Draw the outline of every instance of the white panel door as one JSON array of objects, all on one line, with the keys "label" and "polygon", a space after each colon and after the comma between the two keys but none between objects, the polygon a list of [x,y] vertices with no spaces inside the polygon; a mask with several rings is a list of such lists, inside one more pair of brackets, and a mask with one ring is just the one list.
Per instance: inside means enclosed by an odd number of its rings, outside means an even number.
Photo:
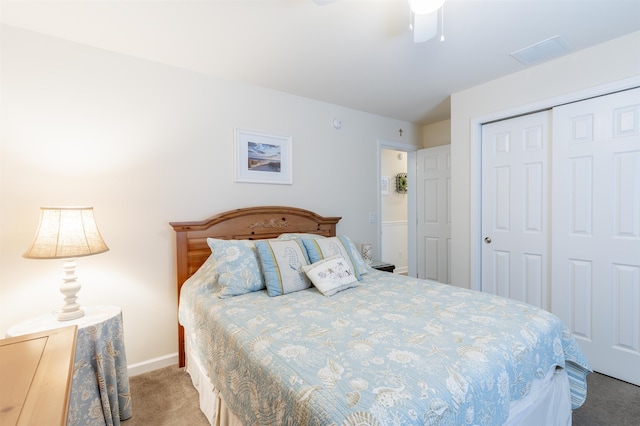
[{"label": "white panel door", "polygon": [[417,273],[419,278],[430,279],[443,283],[450,283],[451,222],[450,203],[451,156],[450,145],[446,145],[417,151],[416,192],[417,216]]},{"label": "white panel door", "polygon": [[554,108],[553,116],[553,213],[552,312],[559,316],[571,330],[584,351],[594,370],[635,384],[640,386],[640,88]]},{"label": "white panel door", "polygon": [[549,216],[548,159],[550,134],[550,110],[483,125],[482,136],[482,291],[515,299],[546,309],[550,308],[549,293]]}]

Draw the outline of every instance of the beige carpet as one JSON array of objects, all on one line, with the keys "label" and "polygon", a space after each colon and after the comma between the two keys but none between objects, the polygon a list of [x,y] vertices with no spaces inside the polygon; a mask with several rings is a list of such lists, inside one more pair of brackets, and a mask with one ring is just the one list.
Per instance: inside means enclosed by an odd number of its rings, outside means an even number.
[{"label": "beige carpet", "polygon": [[[187,373],[175,366],[157,370],[130,378],[133,409],[133,418],[123,422],[123,426],[207,426],[208,422],[199,409],[198,396]],[[573,413],[573,426],[640,426],[640,387],[616,380],[597,373],[588,376],[588,395],[585,404]]]},{"label": "beige carpet", "polygon": [[597,373],[587,375],[587,398],[585,404],[573,412],[573,425],[584,426],[640,426],[640,387]]},{"label": "beige carpet", "polygon": [[130,391],[132,396],[133,416],[121,424],[125,426],[206,426],[210,424],[199,408],[198,394],[192,384],[190,376],[182,369],[172,366],[153,371],[130,378]]}]

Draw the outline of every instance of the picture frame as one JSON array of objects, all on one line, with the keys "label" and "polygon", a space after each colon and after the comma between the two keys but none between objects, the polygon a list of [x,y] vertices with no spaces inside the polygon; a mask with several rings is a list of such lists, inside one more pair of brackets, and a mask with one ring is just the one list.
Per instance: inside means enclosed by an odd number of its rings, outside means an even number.
[{"label": "picture frame", "polygon": [[276,184],[292,184],[292,137],[236,128],[235,133],[235,182]]},{"label": "picture frame", "polygon": [[381,195],[389,195],[389,188],[390,178],[388,177],[381,177],[381,185],[380,183],[381,189]]},{"label": "picture frame", "polygon": [[407,173],[398,173],[395,178],[396,184],[396,192],[402,194],[406,194],[408,191],[408,178]]}]

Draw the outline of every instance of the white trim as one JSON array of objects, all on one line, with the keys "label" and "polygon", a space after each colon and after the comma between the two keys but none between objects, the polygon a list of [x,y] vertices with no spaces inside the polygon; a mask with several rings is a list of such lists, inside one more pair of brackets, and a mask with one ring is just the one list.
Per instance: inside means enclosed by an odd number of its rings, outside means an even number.
[{"label": "white trim", "polygon": [[395,274],[408,274],[408,267],[396,267],[393,272]]},{"label": "white trim", "polygon": [[148,360],[138,363],[134,364],[128,366],[128,373],[129,377],[131,377],[152,371],[162,368],[167,367],[178,364],[178,352],[166,355]]},{"label": "white trim", "polygon": [[[414,277],[417,277],[417,203],[417,192],[415,184],[408,186],[408,208],[408,245],[409,249],[407,255],[407,260],[408,266],[407,275]],[[417,153],[420,148],[407,153],[407,176],[409,182],[416,182],[417,172]]]},{"label": "white trim", "polygon": [[470,282],[469,289],[474,290],[481,291],[482,282],[481,233],[482,229],[481,224],[482,219],[481,214],[481,167],[482,161],[481,143],[482,125],[486,122],[479,118],[477,119],[472,119],[470,133],[471,133],[470,150],[470,257],[470,267],[469,276]]},{"label": "white trim", "polygon": [[633,77],[546,99],[477,117],[471,118],[470,139],[470,241],[470,267],[469,276],[471,289],[481,291],[481,203],[481,139],[482,125],[489,122],[501,120],[542,110],[549,109],[562,105],[633,88],[640,86],[640,76]]}]

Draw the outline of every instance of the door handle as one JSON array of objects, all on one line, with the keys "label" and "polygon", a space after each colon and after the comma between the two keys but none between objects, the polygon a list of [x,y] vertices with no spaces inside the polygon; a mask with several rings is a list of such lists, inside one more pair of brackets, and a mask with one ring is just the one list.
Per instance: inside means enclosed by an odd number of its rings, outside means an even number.
[{"label": "door handle", "polygon": [[490,244],[492,241],[491,237],[486,237],[485,236],[484,241],[486,244]]}]

